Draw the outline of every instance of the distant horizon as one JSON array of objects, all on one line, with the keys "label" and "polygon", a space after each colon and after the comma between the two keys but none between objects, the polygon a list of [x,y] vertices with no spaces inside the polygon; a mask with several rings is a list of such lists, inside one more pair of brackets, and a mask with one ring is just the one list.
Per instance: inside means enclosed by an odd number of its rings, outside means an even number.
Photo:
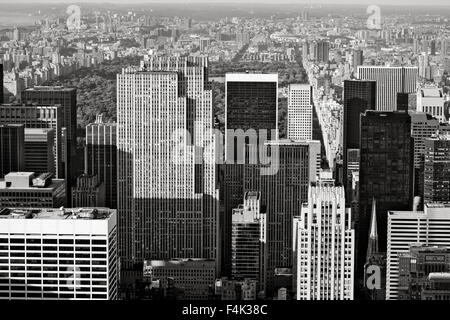
[{"label": "distant horizon", "polygon": [[215,4],[224,5],[252,5],[256,4],[265,5],[311,5],[315,7],[322,5],[343,5],[366,6],[370,5],[389,6],[396,7],[394,6],[405,7],[411,6],[418,7],[436,7],[441,6],[450,7],[450,2],[447,0],[435,0],[425,3],[419,0],[380,0],[376,1],[372,0],[332,0],[316,2],[312,0],[283,0],[279,1],[275,0],[246,0],[241,2],[234,0],[154,0],[133,0],[129,2],[122,0],[84,0],[80,1],[66,0],[39,0],[35,1],[29,0],[17,0],[13,1],[9,0],[0,0],[0,3],[5,4],[20,5],[31,4],[35,5],[39,4],[46,5],[71,4],[111,4],[123,6],[139,4],[144,4],[173,5],[182,4],[205,5],[211,5]]}]

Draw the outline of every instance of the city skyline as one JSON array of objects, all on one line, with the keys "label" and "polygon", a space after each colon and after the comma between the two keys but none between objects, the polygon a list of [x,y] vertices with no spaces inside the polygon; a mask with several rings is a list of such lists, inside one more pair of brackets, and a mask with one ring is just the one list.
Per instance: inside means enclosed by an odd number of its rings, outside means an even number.
[{"label": "city skyline", "polygon": [[7,6],[3,5],[0,23],[0,300],[99,300],[146,301],[160,309],[169,300],[168,314],[227,316],[251,306],[251,314],[276,316],[273,301],[285,300],[287,308],[298,300],[450,300],[450,31],[447,6],[420,6],[402,1],[351,4],[354,0],[319,3],[286,1],[280,5],[270,1],[238,3],[231,1],[137,1],[131,5],[120,2],[20,2]]}]

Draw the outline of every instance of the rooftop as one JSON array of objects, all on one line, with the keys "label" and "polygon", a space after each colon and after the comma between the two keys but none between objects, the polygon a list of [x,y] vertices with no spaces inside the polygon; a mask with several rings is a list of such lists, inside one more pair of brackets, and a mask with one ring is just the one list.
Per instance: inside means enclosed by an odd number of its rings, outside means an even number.
[{"label": "rooftop", "polygon": [[62,86],[34,86],[33,88],[29,88],[24,91],[63,91],[68,92],[76,90],[75,88],[70,88]]},{"label": "rooftop", "polygon": [[0,208],[0,219],[39,219],[56,220],[79,219],[89,220],[100,219],[107,220],[115,210],[106,208],[62,208],[57,209],[47,208],[43,209],[35,208]]},{"label": "rooftop", "polygon": [[225,81],[228,82],[278,82],[278,74],[272,74],[250,73],[226,73],[225,76]]}]

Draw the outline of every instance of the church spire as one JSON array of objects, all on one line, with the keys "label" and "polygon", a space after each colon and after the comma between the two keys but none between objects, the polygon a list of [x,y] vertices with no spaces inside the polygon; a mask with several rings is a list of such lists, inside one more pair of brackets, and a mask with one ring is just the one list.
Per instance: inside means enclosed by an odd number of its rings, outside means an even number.
[{"label": "church spire", "polygon": [[372,203],[372,208],[370,225],[368,243],[367,254],[366,259],[367,261],[372,257],[374,253],[378,253],[378,234],[377,230],[376,209],[376,202],[375,198],[373,198]]}]

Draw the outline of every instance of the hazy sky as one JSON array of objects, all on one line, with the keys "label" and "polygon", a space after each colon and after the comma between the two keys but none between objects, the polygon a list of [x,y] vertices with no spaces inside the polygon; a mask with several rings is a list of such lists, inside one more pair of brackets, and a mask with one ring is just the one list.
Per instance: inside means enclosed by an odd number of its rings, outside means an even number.
[{"label": "hazy sky", "polygon": [[428,1],[420,0],[243,0],[239,1],[235,0],[79,0],[4,0],[0,0],[0,3],[62,3],[60,2],[69,3],[118,3],[122,4],[145,3],[151,4],[152,3],[228,3],[261,3],[276,4],[280,3],[299,4],[303,4],[308,3],[317,4],[321,3],[326,4],[354,4],[367,5],[371,4],[380,5],[400,5],[404,6],[411,5],[424,5],[428,6],[437,5],[441,5],[450,6],[450,0],[426,0]]}]

